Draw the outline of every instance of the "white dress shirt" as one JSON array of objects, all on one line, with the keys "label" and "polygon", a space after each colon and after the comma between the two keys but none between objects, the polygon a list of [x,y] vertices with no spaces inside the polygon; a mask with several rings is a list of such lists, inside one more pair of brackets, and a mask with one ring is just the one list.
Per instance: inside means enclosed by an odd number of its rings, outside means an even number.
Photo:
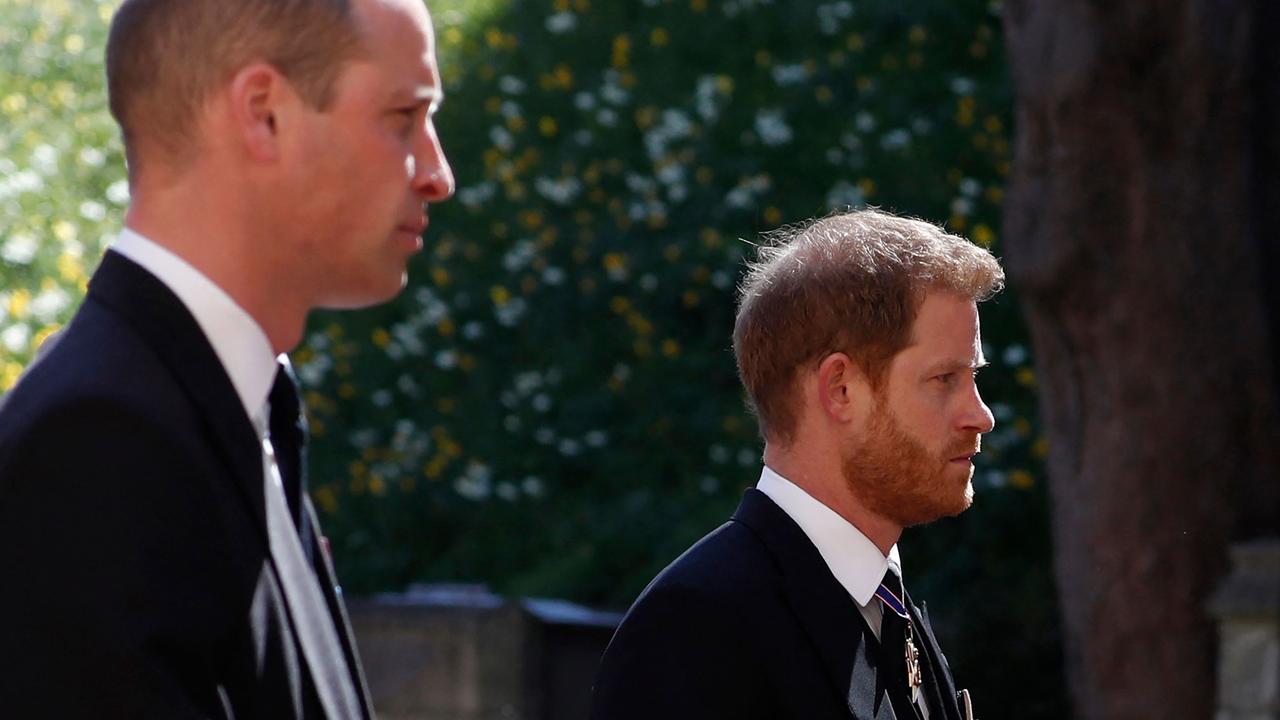
[{"label": "white dress shirt", "polygon": [[[835,578],[854,601],[868,626],[879,640],[883,610],[882,603],[874,596],[889,566],[893,566],[901,578],[902,569],[897,545],[892,546],[887,557],[856,527],[833,510],[766,465],[756,486],[794,520],[814,545]],[[929,716],[927,705],[921,696],[916,699],[926,720]]]},{"label": "white dress shirt", "polygon": [[215,283],[176,254],[126,226],[110,248],[146,269],[172,291],[192,315],[208,340],[229,377],[250,420],[260,430],[266,426],[266,401],[277,371],[277,360],[265,333],[255,320]]}]

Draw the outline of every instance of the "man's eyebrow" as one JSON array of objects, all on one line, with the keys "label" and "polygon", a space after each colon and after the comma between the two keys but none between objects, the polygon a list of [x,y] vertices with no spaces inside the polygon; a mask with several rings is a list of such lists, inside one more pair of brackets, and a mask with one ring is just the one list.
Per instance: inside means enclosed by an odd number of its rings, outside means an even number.
[{"label": "man's eyebrow", "polygon": [[965,360],[949,359],[937,362],[928,367],[926,374],[931,375],[968,370],[977,370],[988,366],[989,362],[984,358],[981,357],[975,360]]},{"label": "man's eyebrow", "polygon": [[393,95],[394,101],[409,104],[416,106],[429,105],[431,111],[437,110],[444,101],[444,95],[437,87],[426,85],[418,85],[410,89],[397,91]]}]

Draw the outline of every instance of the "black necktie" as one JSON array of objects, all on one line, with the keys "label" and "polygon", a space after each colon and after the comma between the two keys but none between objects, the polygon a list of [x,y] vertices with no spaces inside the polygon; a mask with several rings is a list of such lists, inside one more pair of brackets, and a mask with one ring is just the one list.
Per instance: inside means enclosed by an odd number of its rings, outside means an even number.
[{"label": "black necktie", "polygon": [[886,573],[876,595],[881,600],[883,613],[880,637],[882,651],[881,666],[885,676],[885,683],[895,715],[901,720],[921,719],[922,715],[917,705],[912,699],[912,693],[908,682],[907,641],[909,630],[909,620],[902,617],[900,613],[906,611],[905,596],[900,578],[891,566]]},{"label": "black necktie", "polygon": [[308,436],[305,416],[302,411],[296,378],[288,366],[280,363],[268,399],[271,408],[268,429],[275,454],[291,515],[299,533],[303,550],[309,562],[314,565],[312,530],[310,524],[303,520],[302,499],[306,491],[306,467],[305,448]]}]

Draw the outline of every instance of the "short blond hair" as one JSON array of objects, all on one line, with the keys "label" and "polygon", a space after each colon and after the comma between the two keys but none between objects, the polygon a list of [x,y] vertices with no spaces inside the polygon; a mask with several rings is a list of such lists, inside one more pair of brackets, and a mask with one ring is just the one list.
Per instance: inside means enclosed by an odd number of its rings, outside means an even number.
[{"label": "short blond hair", "polygon": [[734,350],[739,373],[764,438],[786,444],[792,440],[799,420],[792,389],[800,369],[835,352],[847,353],[866,375],[873,388],[879,388],[891,359],[911,342],[911,330],[927,290],[948,290],[981,302],[1003,289],[1004,272],[991,252],[927,222],[869,209],[840,213],[767,234],[740,285],[734,332]]},{"label": "short blond hair", "polygon": [[212,92],[245,65],[257,61],[268,62],[290,80],[306,102],[319,109],[326,109],[342,65],[360,50],[359,32],[350,0],[125,0],[113,17],[106,50],[106,69],[110,110],[122,129],[126,152],[131,168],[138,163],[138,144],[153,146],[172,161],[188,157],[195,144],[193,134],[201,107]]}]

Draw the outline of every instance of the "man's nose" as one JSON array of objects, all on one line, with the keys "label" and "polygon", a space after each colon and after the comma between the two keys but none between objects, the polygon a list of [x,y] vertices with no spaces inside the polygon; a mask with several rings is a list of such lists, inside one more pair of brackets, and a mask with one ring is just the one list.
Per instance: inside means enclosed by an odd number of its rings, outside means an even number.
[{"label": "man's nose", "polygon": [[982,434],[992,431],[995,424],[994,417],[990,409],[981,398],[980,394],[975,387],[962,418],[962,428]]},{"label": "man's nose", "polygon": [[455,193],[455,181],[451,166],[437,138],[431,132],[422,151],[414,155],[412,159],[413,164],[411,179],[413,190],[428,202],[437,202],[445,200]]}]

